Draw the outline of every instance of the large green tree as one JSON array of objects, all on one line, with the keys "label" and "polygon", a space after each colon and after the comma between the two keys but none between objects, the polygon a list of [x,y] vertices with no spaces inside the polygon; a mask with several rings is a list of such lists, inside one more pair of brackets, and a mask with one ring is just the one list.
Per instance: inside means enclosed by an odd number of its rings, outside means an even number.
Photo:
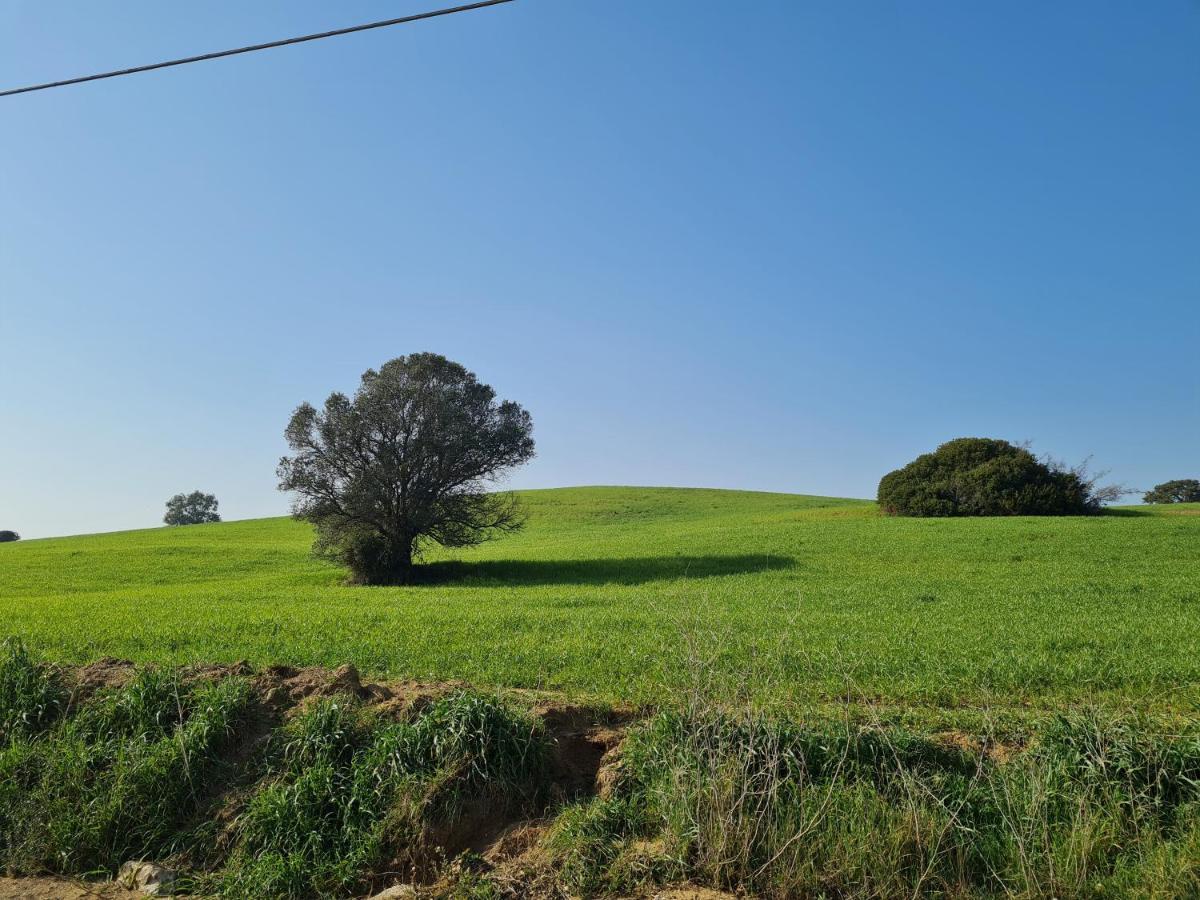
[{"label": "large green tree", "polygon": [[409,583],[414,575],[414,562],[429,541],[449,547],[469,546],[522,526],[515,495],[488,490],[507,471],[530,460],[534,454],[531,416],[516,403],[496,400],[495,391],[459,364],[433,353],[418,353],[394,359],[365,373],[353,398],[333,392],[320,410],[305,402],[296,409],[284,434],[293,453],[282,458],[278,467],[279,489],[294,492],[293,514],[316,527],[315,553],[348,566],[355,581],[368,584]]},{"label": "large green tree", "polygon": [[1143,502],[1148,504],[1200,502],[1200,480],[1194,479],[1176,479],[1158,485],[1143,495]]}]

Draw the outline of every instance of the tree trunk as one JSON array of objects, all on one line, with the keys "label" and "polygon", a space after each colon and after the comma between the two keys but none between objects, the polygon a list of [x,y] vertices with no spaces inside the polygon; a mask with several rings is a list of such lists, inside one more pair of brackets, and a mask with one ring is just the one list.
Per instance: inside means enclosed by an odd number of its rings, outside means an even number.
[{"label": "tree trunk", "polygon": [[394,583],[405,585],[412,583],[414,572],[413,555],[414,537],[403,535],[395,541],[391,550],[391,560],[393,571]]}]

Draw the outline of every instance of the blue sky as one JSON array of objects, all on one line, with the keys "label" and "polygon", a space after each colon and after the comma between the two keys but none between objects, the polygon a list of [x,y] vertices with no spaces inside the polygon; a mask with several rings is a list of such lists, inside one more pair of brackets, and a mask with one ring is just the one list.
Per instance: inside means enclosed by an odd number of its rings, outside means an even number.
[{"label": "blue sky", "polygon": [[[534,415],[539,457],[509,482],[519,487],[609,483],[714,486],[872,497],[880,475],[946,439],[967,434],[1022,439],[1071,462],[1087,456],[1135,488],[1200,472],[1200,3],[1032,2],[1017,3],[646,0],[521,0],[495,9],[139,76],[0,100],[0,526],[34,536],[157,525],[167,496],[194,487],[216,492],[227,519],[284,513],[273,473],[293,406],[354,387],[362,370],[409,351],[436,350],[462,362]],[[404,14],[433,6],[414,1],[163,4],[146,0],[6,0],[0,7],[0,86],[14,86]]]}]

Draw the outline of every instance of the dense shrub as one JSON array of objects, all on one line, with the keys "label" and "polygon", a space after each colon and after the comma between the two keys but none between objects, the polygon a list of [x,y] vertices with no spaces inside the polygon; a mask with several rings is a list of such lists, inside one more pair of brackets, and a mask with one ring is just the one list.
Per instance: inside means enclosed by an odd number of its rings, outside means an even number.
[{"label": "dense shrub", "polygon": [[1200,480],[1194,479],[1178,479],[1159,484],[1143,495],[1143,502],[1148,504],[1200,502]]},{"label": "dense shrub", "polygon": [[1098,488],[1082,466],[1071,470],[1057,463],[1035,457],[1028,449],[1002,440],[982,438],[960,438],[948,442],[884,477],[879,484],[878,499],[881,508],[889,515],[922,516],[1084,515],[1099,512],[1102,502],[1120,495],[1120,488]]},{"label": "dense shrub", "polygon": [[14,542],[20,540],[20,536],[17,532],[10,530],[0,530],[0,543],[9,542]]}]

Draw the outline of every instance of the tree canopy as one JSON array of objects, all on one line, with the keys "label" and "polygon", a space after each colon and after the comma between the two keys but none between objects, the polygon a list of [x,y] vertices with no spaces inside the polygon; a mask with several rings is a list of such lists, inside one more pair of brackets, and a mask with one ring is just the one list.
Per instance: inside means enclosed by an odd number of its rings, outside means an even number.
[{"label": "tree canopy", "polygon": [[0,530],[0,543],[9,542],[14,542],[20,540],[20,536],[17,532],[10,530]]},{"label": "tree canopy", "polygon": [[1143,502],[1148,504],[1200,502],[1200,480],[1194,479],[1178,479],[1161,483],[1143,495]]},{"label": "tree canopy", "polygon": [[217,512],[218,502],[214,495],[197,490],[187,494],[180,493],[170,498],[166,503],[166,512],[162,521],[169,526],[177,526],[220,522],[220,517]]},{"label": "tree canopy", "polygon": [[931,516],[1080,515],[1098,512],[1103,503],[1125,492],[1119,487],[1096,487],[1096,477],[1089,476],[1084,465],[1070,470],[1059,463],[1035,457],[1027,448],[1002,440],[983,438],[960,438],[941,445],[934,452],[921,455],[911,463],[884,476],[879,485],[878,502],[886,514],[902,516]]},{"label": "tree canopy", "polygon": [[316,526],[315,552],[349,567],[354,581],[370,584],[411,582],[415,560],[429,542],[449,547],[470,546],[522,526],[515,495],[488,491],[490,486],[512,468],[534,456],[531,416],[515,402],[497,401],[494,390],[461,365],[435,353],[418,353],[396,358],[365,373],[353,398],[333,392],[320,410],[305,402],[296,409],[284,433],[293,454],[282,458],[278,468],[280,490],[294,492],[293,515]]}]

